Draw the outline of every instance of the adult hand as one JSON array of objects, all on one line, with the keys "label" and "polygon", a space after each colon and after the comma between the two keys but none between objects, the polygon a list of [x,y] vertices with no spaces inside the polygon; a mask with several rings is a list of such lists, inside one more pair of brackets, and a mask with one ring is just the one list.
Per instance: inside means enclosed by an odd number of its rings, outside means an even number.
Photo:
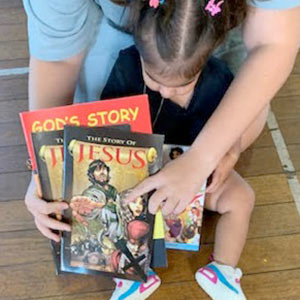
[{"label": "adult hand", "polygon": [[226,180],[233,169],[238,160],[240,156],[241,151],[240,142],[240,138],[239,141],[227,152],[218,165],[213,173],[212,177],[212,181],[205,191],[208,193],[212,193],[216,191],[220,186]]},{"label": "adult hand", "polygon": [[149,201],[149,209],[150,213],[155,214],[164,200],[165,202],[162,207],[162,212],[164,215],[168,215],[172,213],[177,214],[181,213],[184,210],[191,200],[200,189],[203,183],[206,178],[203,178],[202,174],[206,174],[204,169],[202,173],[200,173],[201,165],[197,151],[193,151],[191,149],[174,160],[170,162],[158,173],[146,179],[132,190],[133,191],[126,197],[125,201],[127,204],[140,196],[153,190],[157,190],[152,195]]},{"label": "adult hand", "polygon": [[34,177],[32,177],[31,181],[28,187],[25,197],[25,203],[29,212],[33,215],[36,226],[41,233],[46,237],[55,241],[58,242],[60,241],[60,236],[51,230],[67,231],[71,231],[70,225],[56,220],[48,215],[53,214],[61,214],[62,211],[68,208],[68,204],[64,202],[47,202],[38,196],[37,189]]}]

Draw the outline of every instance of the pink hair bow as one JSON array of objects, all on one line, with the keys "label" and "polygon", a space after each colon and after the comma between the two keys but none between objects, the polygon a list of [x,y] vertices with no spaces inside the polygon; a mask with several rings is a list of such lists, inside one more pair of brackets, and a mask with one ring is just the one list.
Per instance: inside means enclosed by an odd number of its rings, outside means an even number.
[{"label": "pink hair bow", "polygon": [[149,2],[149,6],[155,8],[156,8],[160,5],[158,4],[164,4],[165,0],[150,0]]},{"label": "pink hair bow", "polygon": [[217,3],[215,3],[215,0],[210,0],[207,4],[205,8],[205,10],[210,12],[211,16],[215,16],[216,14],[220,13],[222,9],[221,8],[220,6],[222,5],[224,1],[220,1]]}]

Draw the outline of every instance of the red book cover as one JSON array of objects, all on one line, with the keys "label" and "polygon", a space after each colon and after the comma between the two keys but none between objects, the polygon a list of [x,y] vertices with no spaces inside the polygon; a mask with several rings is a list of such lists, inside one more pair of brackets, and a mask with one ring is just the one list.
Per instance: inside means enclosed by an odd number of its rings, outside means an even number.
[{"label": "red book cover", "polygon": [[127,97],[110,100],[104,100],[93,102],[63,106],[52,108],[20,113],[20,116],[24,134],[30,159],[32,164],[32,169],[36,171],[36,162],[31,135],[32,132],[36,132],[62,130],[65,125],[85,126],[94,127],[123,124],[131,124],[131,131],[143,133],[152,133],[151,119],[150,115],[148,99],[148,95],[139,95],[137,96]]}]

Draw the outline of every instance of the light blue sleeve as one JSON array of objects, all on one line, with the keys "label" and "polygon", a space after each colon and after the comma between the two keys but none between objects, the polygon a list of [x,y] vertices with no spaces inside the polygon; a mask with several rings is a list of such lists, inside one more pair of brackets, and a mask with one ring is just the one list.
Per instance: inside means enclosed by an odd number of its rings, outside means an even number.
[{"label": "light blue sleeve", "polygon": [[56,61],[63,60],[79,53],[90,46],[97,30],[101,15],[100,7],[92,0],[23,0],[24,5],[28,18],[28,29],[30,54],[39,59],[47,61]]},{"label": "light blue sleeve", "polygon": [[269,9],[278,10],[282,10],[291,8],[295,7],[300,6],[300,0],[257,0],[248,0],[248,4],[259,8]]}]

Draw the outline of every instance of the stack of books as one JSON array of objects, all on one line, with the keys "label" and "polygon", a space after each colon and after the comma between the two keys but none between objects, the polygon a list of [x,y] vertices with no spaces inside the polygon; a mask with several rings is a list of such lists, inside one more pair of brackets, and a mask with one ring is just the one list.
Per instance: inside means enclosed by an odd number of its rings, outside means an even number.
[{"label": "stack of books", "polygon": [[54,217],[72,225],[72,232],[61,232],[61,243],[51,242],[52,251],[57,273],[103,274],[123,278],[146,281],[146,275],[150,267],[167,267],[166,247],[173,249],[198,250],[204,197],[204,187],[187,208],[185,212],[175,218],[166,217],[164,221],[160,212],[155,217],[148,212],[148,203],[151,193],[142,196],[127,204],[124,200],[134,187],[146,178],[158,172],[165,163],[179,155],[188,148],[175,145],[163,145],[164,136],[152,133],[148,99],[145,95],[74,105],[21,113],[20,116],[35,178],[43,199],[47,201],[66,201],[70,207],[62,215],[58,212]]}]

